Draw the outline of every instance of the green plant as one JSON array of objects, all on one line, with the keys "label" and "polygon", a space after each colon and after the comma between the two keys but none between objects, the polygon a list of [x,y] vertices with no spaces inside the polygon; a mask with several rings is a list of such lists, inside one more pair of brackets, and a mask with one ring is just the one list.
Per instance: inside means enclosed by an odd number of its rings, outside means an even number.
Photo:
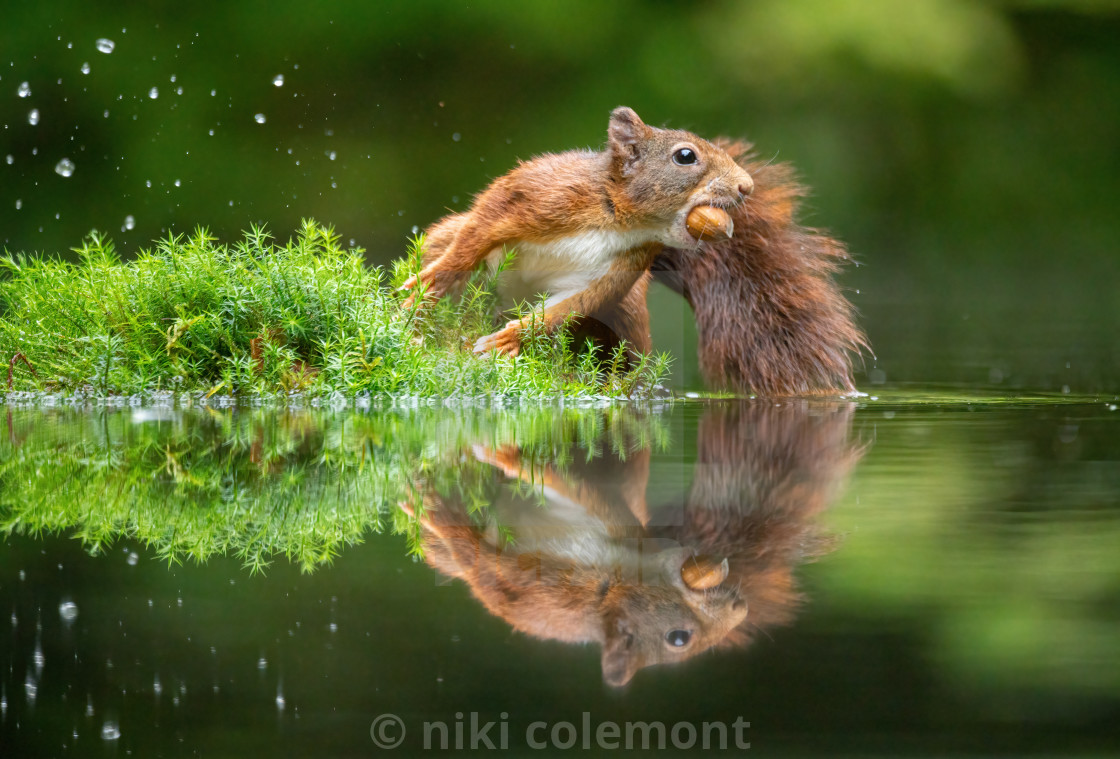
[{"label": "green plant", "polygon": [[344,250],[332,229],[306,220],[293,239],[278,245],[264,229],[253,226],[236,245],[219,244],[204,228],[189,236],[171,235],[129,262],[122,262],[108,239],[94,231],[77,251],[78,263],[14,254],[0,258],[0,357],[25,359],[27,366],[13,366],[13,389],[103,395],[147,393],[153,391],[246,397],[354,395],[436,397],[478,401],[497,396],[524,399],[609,396],[631,398],[650,394],[667,372],[667,356],[646,357],[631,367],[618,354],[602,362],[594,352],[576,352],[569,340],[530,333],[521,356],[474,355],[463,346],[493,328],[493,274],[475,274],[461,299],[403,309],[397,287],[419,267],[424,238],[413,239],[407,256],[386,271],[366,266],[360,249]]}]

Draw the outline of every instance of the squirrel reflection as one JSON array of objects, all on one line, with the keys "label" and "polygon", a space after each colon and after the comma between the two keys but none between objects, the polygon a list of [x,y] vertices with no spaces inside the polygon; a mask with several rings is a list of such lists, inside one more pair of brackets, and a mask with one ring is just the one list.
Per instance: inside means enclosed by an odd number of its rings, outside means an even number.
[{"label": "squirrel reflection", "polygon": [[693,481],[684,504],[649,510],[646,495],[650,456],[648,448],[622,458],[611,453],[561,467],[524,460],[517,447],[473,447],[472,454],[524,487],[506,488],[490,507],[471,516],[463,504],[428,493],[419,512],[425,561],[444,574],[464,580],[484,606],[516,629],[542,638],[601,645],[602,676],[608,685],[623,686],[643,667],[682,661],[714,647],[746,645],[757,632],[791,621],[800,600],[794,577],[795,568],[827,551],[829,541],[814,524],[814,517],[830,503],[838,487],[862,455],[863,448],[849,441],[852,405],[796,402],[779,405],[713,405],[700,420]]}]

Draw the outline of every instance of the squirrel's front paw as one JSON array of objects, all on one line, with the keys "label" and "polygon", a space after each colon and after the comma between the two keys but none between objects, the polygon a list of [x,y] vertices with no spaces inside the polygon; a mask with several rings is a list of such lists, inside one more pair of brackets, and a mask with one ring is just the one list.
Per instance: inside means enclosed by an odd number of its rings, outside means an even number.
[{"label": "squirrel's front paw", "polygon": [[474,353],[479,354],[493,350],[499,353],[514,356],[518,355],[521,346],[520,333],[523,328],[521,322],[516,320],[508,323],[506,327],[499,331],[478,339],[473,348]]}]

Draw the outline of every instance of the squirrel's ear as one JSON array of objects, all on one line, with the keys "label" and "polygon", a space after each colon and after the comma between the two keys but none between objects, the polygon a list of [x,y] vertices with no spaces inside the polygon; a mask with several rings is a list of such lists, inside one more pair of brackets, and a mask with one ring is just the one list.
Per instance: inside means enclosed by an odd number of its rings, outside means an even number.
[{"label": "squirrel's ear", "polygon": [[613,687],[620,687],[626,685],[643,664],[633,647],[632,636],[614,628],[608,624],[606,636],[601,653],[601,666],[603,679],[606,684]]},{"label": "squirrel's ear", "polygon": [[640,155],[639,143],[644,139],[648,138],[652,131],[640,118],[635,111],[627,107],[618,107],[612,112],[608,129],[608,138],[611,152],[623,161],[624,165],[634,162]]}]

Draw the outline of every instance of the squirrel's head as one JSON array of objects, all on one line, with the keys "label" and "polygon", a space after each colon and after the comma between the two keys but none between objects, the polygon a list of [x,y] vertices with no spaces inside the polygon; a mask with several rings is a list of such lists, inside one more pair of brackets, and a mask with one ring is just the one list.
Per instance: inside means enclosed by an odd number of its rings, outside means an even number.
[{"label": "squirrel's head", "polygon": [[601,663],[604,682],[612,686],[623,686],[641,669],[648,666],[681,662],[722,643],[748,616],[747,602],[739,593],[737,583],[728,582],[729,565],[726,558],[696,555],[689,549],[668,549],[643,558],[643,583],[622,583],[610,585],[601,603],[602,641]]},{"label": "squirrel's head", "polygon": [[626,206],[617,210],[626,213],[638,224],[662,227],[662,243],[679,247],[695,245],[696,241],[688,233],[684,222],[690,210],[698,206],[706,205],[728,208],[736,207],[753,191],[754,183],[750,175],[722,148],[688,131],[649,127],[631,108],[619,107],[611,113],[608,130],[608,146],[612,179],[620,191],[618,200],[624,201]]}]

